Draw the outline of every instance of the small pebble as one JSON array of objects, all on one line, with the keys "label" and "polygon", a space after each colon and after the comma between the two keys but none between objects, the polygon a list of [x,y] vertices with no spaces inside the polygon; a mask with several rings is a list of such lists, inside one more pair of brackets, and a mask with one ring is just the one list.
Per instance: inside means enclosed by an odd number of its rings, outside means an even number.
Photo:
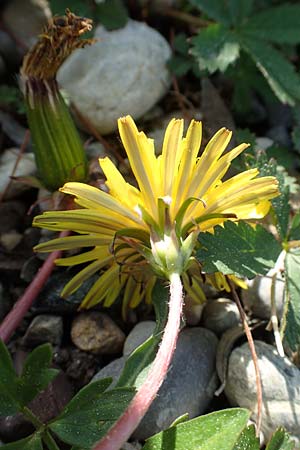
[{"label": "small pebble", "polygon": [[[258,276],[251,280],[247,281],[248,289],[242,291],[241,295],[244,305],[249,309],[250,309],[255,316],[262,319],[270,319],[271,311],[271,292],[272,278],[267,276]],[[278,273],[275,284],[275,302],[278,318],[281,318],[283,309],[285,294],[285,284],[283,276],[279,273]]]},{"label": "small pebble", "polygon": [[74,320],[71,327],[71,337],[73,342],[79,349],[96,354],[113,354],[121,352],[125,339],[125,335],[121,329],[112,321],[108,315],[95,311],[80,313]]},{"label": "small pebble", "polygon": [[206,303],[203,314],[203,321],[204,327],[209,329],[215,333],[219,336],[227,330],[234,327],[240,323],[240,317],[238,309],[235,303],[229,299],[225,298],[220,298],[213,300]]},{"label": "small pebble", "polygon": [[131,331],[128,335],[125,341],[123,349],[123,355],[128,356],[140,345],[152,335],[155,328],[156,323],[153,321],[142,321],[137,324]]},{"label": "small pebble", "polygon": [[48,342],[54,345],[59,346],[61,345],[63,333],[63,321],[60,316],[43,314],[35,317],[30,324],[23,338],[23,344],[29,347],[34,347],[40,344]]},{"label": "small pebble", "polygon": [[23,235],[15,230],[10,230],[12,231],[6,232],[1,234],[0,239],[0,243],[4,248],[5,250],[9,252],[13,250],[21,241],[23,237]]}]

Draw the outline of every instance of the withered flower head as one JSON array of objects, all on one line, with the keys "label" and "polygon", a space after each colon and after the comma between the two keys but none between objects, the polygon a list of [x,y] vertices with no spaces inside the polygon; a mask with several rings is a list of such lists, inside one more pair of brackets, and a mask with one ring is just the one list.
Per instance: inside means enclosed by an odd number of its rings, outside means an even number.
[{"label": "withered flower head", "polygon": [[92,29],[92,20],[88,18],[77,16],[67,9],[65,16],[54,16],[49,22],[44,31],[39,37],[38,41],[32,49],[27,54],[24,58],[21,70],[21,76],[25,78],[27,77],[45,80],[54,79],[58,70],[67,57],[76,49],[81,48],[92,43],[96,40],[92,39],[81,39],[81,35]]}]

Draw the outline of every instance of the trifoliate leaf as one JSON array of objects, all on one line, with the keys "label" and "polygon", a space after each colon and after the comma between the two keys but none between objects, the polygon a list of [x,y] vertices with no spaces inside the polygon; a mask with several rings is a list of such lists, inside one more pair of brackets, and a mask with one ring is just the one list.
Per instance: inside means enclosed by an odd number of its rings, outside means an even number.
[{"label": "trifoliate leaf", "polygon": [[254,37],[247,37],[246,33],[243,32],[239,34],[239,42],[242,47],[254,60],[258,68],[262,73],[268,82],[270,86],[276,95],[283,103],[287,103],[293,106],[297,100],[300,100],[300,77],[296,72],[294,66],[277,50],[266,42],[259,40]]},{"label": "trifoliate leaf", "polygon": [[278,6],[273,6],[256,14],[249,19],[245,25],[244,30],[245,34],[253,36],[253,37],[268,40],[277,43],[281,43],[296,44],[300,42],[300,35],[299,31],[300,27],[300,4],[290,4],[286,3]]},{"label": "trifoliate leaf", "polygon": [[133,388],[117,388],[110,390],[106,390],[112,380],[110,379],[103,379],[91,383],[84,387],[69,403],[58,417],[49,424],[49,428],[63,441],[67,443],[83,449],[91,449],[93,445],[103,437],[111,427],[124,412],[136,392]]},{"label": "trifoliate leaf", "polygon": [[198,8],[202,12],[203,12],[208,16],[217,22],[219,22],[225,25],[230,25],[231,20],[228,9],[224,1],[218,0],[189,0],[190,3]]},{"label": "trifoliate leaf", "polygon": [[40,392],[47,387],[47,386],[56,376],[59,371],[55,369],[49,368],[52,358],[52,350],[50,344],[43,344],[32,351],[28,356],[25,362],[22,373],[19,379],[19,383],[22,388],[22,390],[19,395],[23,405],[27,404]]},{"label": "trifoliate leaf", "polygon": [[207,69],[211,74],[217,70],[224,72],[230,64],[234,62],[239,57],[239,45],[233,33],[227,28],[219,24],[212,24],[203,30],[191,40],[192,43],[191,54],[194,55],[198,62],[200,71]]},{"label": "trifoliate leaf", "polygon": [[256,436],[255,429],[256,428],[252,425],[243,430],[238,440],[233,449],[234,450],[259,450],[260,448],[259,440]]},{"label": "trifoliate leaf", "polygon": [[200,233],[198,238],[202,248],[196,252],[196,257],[203,266],[203,270],[208,273],[222,272],[224,274],[233,274],[239,277],[244,277],[253,278],[258,274],[265,274],[273,267],[281,251],[281,247],[272,234],[258,224],[255,228],[245,222],[241,221],[237,224],[231,221],[224,222],[224,227],[218,226],[214,227],[214,235],[208,232]]},{"label": "trifoliate leaf", "polygon": [[11,358],[4,344],[0,340],[0,415],[11,415],[19,411],[31,401],[38,393],[42,391],[57,374],[57,370],[49,368],[51,362],[52,356],[51,346],[49,344],[41,345],[31,352],[27,358],[21,376],[18,378],[13,367]]},{"label": "trifoliate leaf", "polygon": [[272,435],[271,439],[266,448],[266,450],[293,450],[295,449],[295,445],[286,431],[282,428],[278,428],[274,434]]},{"label": "trifoliate leaf", "polygon": [[192,420],[179,424],[148,439],[142,450],[188,450],[210,450],[214,449],[223,450],[232,450],[239,438],[240,434],[245,427],[250,414],[249,410],[238,408],[234,408],[215,412],[204,416],[198,417]]},{"label": "trifoliate leaf", "polygon": [[299,303],[300,295],[300,286],[299,282],[300,278],[300,248],[296,248],[290,250],[287,254],[285,260],[285,272],[287,296],[287,305],[283,322],[284,334],[285,340],[293,351],[296,351],[300,344],[300,301]]}]

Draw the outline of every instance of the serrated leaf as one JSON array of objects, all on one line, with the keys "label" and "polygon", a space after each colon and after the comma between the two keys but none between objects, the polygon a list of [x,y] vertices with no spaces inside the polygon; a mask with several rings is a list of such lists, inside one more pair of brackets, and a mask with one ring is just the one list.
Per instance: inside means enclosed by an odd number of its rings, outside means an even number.
[{"label": "serrated leaf", "polygon": [[124,27],[126,25],[128,18],[128,14],[126,9],[122,1],[123,0],[105,0],[96,6],[96,17],[107,30],[112,30]]},{"label": "serrated leaf", "polygon": [[118,387],[127,386],[134,386],[138,376],[143,370],[151,364],[156,354],[157,348],[162,336],[162,332],[166,322],[168,310],[167,304],[168,292],[164,286],[159,282],[157,282],[153,290],[152,297],[152,302],[155,309],[156,321],[156,325],[152,336],[150,337],[133,352],[127,360],[117,384]]},{"label": "serrated leaf", "polygon": [[287,311],[285,315],[283,323],[285,340],[293,351],[296,351],[300,343],[300,288],[299,279],[300,281],[300,248],[296,248],[290,250],[287,254],[285,260],[285,273],[287,297]]},{"label": "serrated leaf", "polygon": [[52,349],[50,344],[43,344],[32,351],[28,356],[25,362],[22,373],[19,379],[19,385],[21,390],[20,395],[21,401],[23,405],[27,404],[40,392],[47,387],[48,384],[55,378],[59,371],[55,369],[49,368],[52,358]]},{"label": "serrated leaf", "polygon": [[219,411],[182,423],[158,434],[148,439],[142,450],[188,450],[210,450],[214,449],[223,450],[232,450],[242,431],[245,427],[250,415],[250,411],[243,409],[238,408]]},{"label": "serrated leaf", "polygon": [[289,233],[288,240],[292,241],[293,240],[300,240],[300,213],[297,213],[293,218],[292,222],[291,223]]},{"label": "serrated leaf", "polygon": [[283,240],[287,239],[290,212],[289,197],[290,194],[289,187],[284,184],[284,176],[282,173],[281,175],[277,174],[277,178],[279,182],[279,190],[281,195],[271,201],[276,215],[277,221],[276,225],[281,238]]},{"label": "serrated leaf", "polygon": [[176,51],[182,55],[187,56],[188,54],[189,49],[189,45],[187,35],[183,33],[180,33],[176,35],[173,42],[173,46]]},{"label": "serrated leaf", "polygon": [[252,425],[243,430],[238,440],[233,449],[234,450],[260,450],[260,445],[259,440],[256,436],[255,429],[256,428]]},{"label": "serrated leaf", "polygon": [[288,434],[283,428],[280,428],[276,430],[276,432],[272,435],[271,439],[266,448],[266,450],[293,450],[295,449],[295,445],[291,440],[290,436]]},{"label": "serrated leaf", "polygon": [[288,232],[288,228],[290,212],[289,197],[290,193],[293,188],[291,184],[291,178],[281,165],[280,167],[274,159],[269,160],[266,153],[261,153],[258,157],[254,162],[254,166],[258,168],[261,176],[275,176],[279,183],[279,191],[281,195],[271,200],[272,204],[276,218],[278,231],[282,240],[286,239]]},{"label": "serrated leaf", "polygon": [[19,440],[8,444],[5,444],[1,446],[1,450],[43,450],[43,447],[40,435],[36,433],[24,439]]},{"label": "serrated leaf", "polygon": [[230,0],[228,5],[230,13],[231,18],[231,22],[235,25],[241,25],[246,18],[250,15],[253,8],[253,0]]},{"label": "serrated leaf", "polygon": [[239,277],[244,277],[253,278],[258,274],[264,275],[273,267],[281,251],[281,247],[272,234],[259,225],[254,228],[245,222],[240,221],[237,224],[231,221],[226,221],[223,227],[217,225],[214,229],[214,235],[208,232],[200,233],[198,238],[202,248],[196,252],[196,257],[203,266],[203,270],[209,273],[221,272],[224,274],[233,274]]},{"label": "serrated leaf", "polygon": [[283,102],[293,106],[296,102],[296,100],[300,100],[300,77],[296,72],[294,66],[277,50],[266,42],[258,40],[253,37],[249,38],[244,32],[239,35],[239,41],[244,50],[253,58],[258,68],[262,73],[268,82],[270,86],[278,98]]},{"label": "serrated leaf", "polygon": [[227,6],[223,0],[189,0],[190,3],[198,8],[202,12],[203,12],[208,16],[216,21],[221,23],[225,25],[230,25],[231,22],[229,12]]},{"label": "serrated leaf", "polygon": [[20,404],[18,398],[18,379],[14,369],[11,357],[4,343],[0,339],[0,415],[12,415],[20,410]]},{"label": "serrated leaf", "polygon": [[300,4],[290,4],[286,3],[278,6],[273,6],[256,14],[249,19],[245,25],[243,32],[254,37],[271,41],[277,43],[281,43],[296,44],[300,42]]},{"label": "serrated leaf", "polygon": [[239,57],[239,45],[233,33],[227,28],[219,24],[213,24],[201,31],[198,35],[191,39],[192,46],[191,50],[191,54],[194,55],[198,62],[200,70],[208,70],[211,74],[217,70],[224,72],[230,64],[231,64]]},{"label": "serrated leaf", "polygon": [[192,67],[192,62],[187,58],[180,55],[174,55],[168,62],[168,67],[172,74],[179,77],[184,76]]},{"label": "serrated leaf", "polygon": [[105,390],[111,382],[111,379],[103,379],[91,383],[84,387],[69,403],[58,417],[49,424],[49,428],[63,441],[67,443],[83,449],[89,449],[98,441],[102,438],[116,421],[124,412],[136,392],[133,388],[117,388],[110,390]]}]

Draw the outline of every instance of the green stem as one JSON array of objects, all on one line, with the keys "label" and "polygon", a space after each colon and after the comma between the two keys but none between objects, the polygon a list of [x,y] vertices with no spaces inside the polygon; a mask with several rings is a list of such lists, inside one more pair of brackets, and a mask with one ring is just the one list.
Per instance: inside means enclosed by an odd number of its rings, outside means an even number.
[{"label": "green stem", "polygon": [[40,430],[44,425],[39,419],[28,407],[24,406],[22,409],[22,414],[34,425],[37,430]]},{"label": "green stem", "polygon": [[43,441],[44,441],[47,446],[49,450],[60,450],[60,449],[56,443],[54,439],[49,431],[50,430],[45,430],[45,431],[42,436]]}]

